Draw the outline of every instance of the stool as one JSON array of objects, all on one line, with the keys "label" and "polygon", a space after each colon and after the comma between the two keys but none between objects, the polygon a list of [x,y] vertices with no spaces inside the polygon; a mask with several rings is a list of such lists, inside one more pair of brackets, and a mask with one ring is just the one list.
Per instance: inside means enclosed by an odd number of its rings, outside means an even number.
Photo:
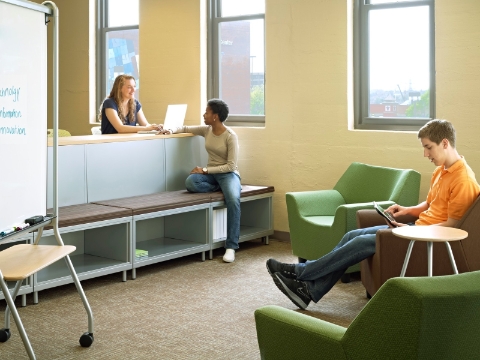
[{"label": "stool", "polygon": [[401,272],[400,277],[404,277],[415,241],[423,241],[427,242],[428,270],[428,276],[432,277],[433,249],[433,242],[444,242],[447,248],[447,250],[454,273],[458,275],[458,272],[452,251],[448,241],[458,241],[467,237],[468,233],[461,229],[439,226],[403,226],[392,229],[392,233],[399,237],[406,238],[411,240],[409,245]]}]

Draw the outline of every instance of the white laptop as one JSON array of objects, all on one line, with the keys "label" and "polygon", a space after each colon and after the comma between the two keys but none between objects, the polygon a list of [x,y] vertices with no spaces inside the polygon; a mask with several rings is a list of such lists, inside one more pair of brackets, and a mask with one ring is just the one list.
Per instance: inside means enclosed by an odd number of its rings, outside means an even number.
[{"label": "white laptop", "polygon": [[[175,129],[179,127],[183,126],[187,108],[187,104],[175,104],[171,105],[168,105],[166,114],[165,119],[163,123],[163,129]],[[149,131],[139,131],[136,133],[143,134],[156,134],[159,132],[155,130]]]}]

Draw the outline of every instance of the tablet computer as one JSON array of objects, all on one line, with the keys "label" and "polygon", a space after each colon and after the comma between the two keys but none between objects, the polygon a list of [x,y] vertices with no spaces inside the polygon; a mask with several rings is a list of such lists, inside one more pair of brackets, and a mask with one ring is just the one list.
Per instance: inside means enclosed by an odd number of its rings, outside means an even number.
[{"label": "tablet computer", "polygon": [[392,214],[388,212],[379,205],[374,201],[373,202],[374,208],[375,208],[377,212],[387,220],[389,224],[395,227],[397,226],[393,223],[391,223],[396,221]]}]

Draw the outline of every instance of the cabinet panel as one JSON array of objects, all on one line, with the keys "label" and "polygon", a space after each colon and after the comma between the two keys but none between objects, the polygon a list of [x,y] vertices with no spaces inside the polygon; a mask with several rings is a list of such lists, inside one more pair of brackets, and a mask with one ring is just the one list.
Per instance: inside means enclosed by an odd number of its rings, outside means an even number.
[{"label": "cabinet panel", "polygon": [[164,139],[145,141],[131,141],[114,143],[86,144],[87,160],[86,164],[87,186],[87,202],[91,202],[121,198],[140,195],[145,195],[165,191],[165,172]]},{"label": "cabinet panel", "polygon": [[[58,146],[58,202],[59,206],[66,206],[87,203],[86,182],[85,157],[85,145],[72,145],[70,146]],[[53,208],[53,148],[48,146],[47,193],[47,208]]]}]

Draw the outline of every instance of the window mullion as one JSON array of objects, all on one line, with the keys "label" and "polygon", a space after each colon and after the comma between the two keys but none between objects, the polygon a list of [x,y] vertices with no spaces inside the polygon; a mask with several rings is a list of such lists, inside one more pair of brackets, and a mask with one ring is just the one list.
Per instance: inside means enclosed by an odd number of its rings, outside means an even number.
[{"label": "window mullion", "polygon": [[[212,55],[213,69],[212,73],[213,79],[213,97],[218,98],[220,93],[220,77],[219,73],[220,63],[219,58],[220,54],[219,47],[219,22],[217,18],[214,18],[213,20],[212,33]],[[216,0],[220,2],[222,0]]]},{"label": "window mullion", "polygon": [[373,9],[384,9],[403,8],[407,8],[419,6],[431,6],[432,2],[432,0],[421,0],[417,1],[404,1],[388,3],[376,4],[366,4],[361,6],[368,10]]},{"label": "window mullion", "polygon": [[434,2],[430,3],[429,11],[430,9],[429,16],[430,24],[429,28],[430,36],[430,116],[432,119],[436,117],[436,83],[435,78],[436,74],[435,59],[435,15]]},{"label": "window mullion", "polygon": [[360,52],[360,58],[361,84],[360,101],[361,111],[361,115],[362,119],[368,118],[369,113],[368,109],[369,105],[369,93],[370,89],[369,82],[369,25],[368,21],[369,13],[369,8],[363,7],[360,15],[361,17],[360,21],[361,27],[360,31],[361,35]]},{"label": "window mullion", "polygon": [[214,19],[218,21],[221,22],[232,22],[237,21],[250,20],[263,19],[265,18],[264,14],[256,14],[252,15],[235,16],[223,17],[218,17]]}]

